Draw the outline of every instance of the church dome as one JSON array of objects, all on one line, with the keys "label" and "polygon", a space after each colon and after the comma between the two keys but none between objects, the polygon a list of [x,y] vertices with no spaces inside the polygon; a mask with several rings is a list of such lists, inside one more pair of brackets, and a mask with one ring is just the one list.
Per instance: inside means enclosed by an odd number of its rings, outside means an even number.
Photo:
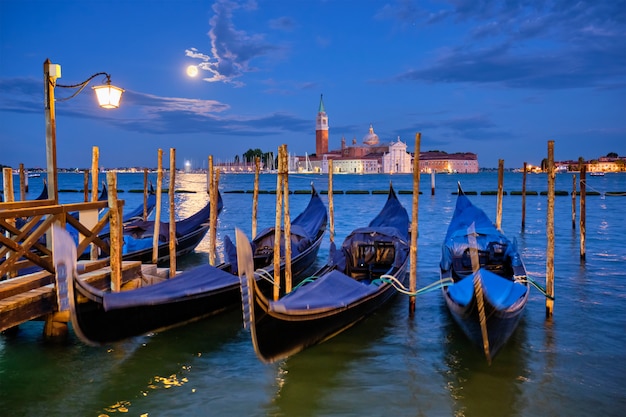
[{"label": "church dome", "polygon": [[375,134],[373,128],[372,124],[370,124],[369,130],[368,134],[364,136],[363,141],[363,143],[369,146],[373,146],[378,144],[379,140],[378,135]]}]

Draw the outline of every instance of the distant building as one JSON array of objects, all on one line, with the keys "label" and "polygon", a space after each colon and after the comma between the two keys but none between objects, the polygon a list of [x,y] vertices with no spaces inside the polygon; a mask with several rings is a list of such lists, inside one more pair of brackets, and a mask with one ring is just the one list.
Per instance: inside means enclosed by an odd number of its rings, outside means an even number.
[{"label": "distant building", "polygon": [[479,169],[477,155],[473,153],[459,153],[449,154],[445,152],[435,151],[426,152],[420,153],[420,172],[427,172],[466,173],[478,173]]},{"label": "distant building", "polygon": [[[357,139],[353,138],[351,144],[347,146],[345,136],[341,140],[341,148],[329,151],[328,146],[329,130],[328,117],[321,95],[316,121],[316,152],[314,156],[295,156],[291,158],[290,166],[293,171],[300,172],[328,173],[328,160],[333,160],[333,172],[366,174],[377,173],[413,173],[413,155],[407,151],[407,144],[398,137],[396,141],[381,143],[371,123],[368,132],[364,137],[361,144],[357,143]],[[478,168],[477,154],[469,153],[448,154],[444,152],[426,152],[420,154],[420,172],[447,172],[478,173]]]},{"label": "distant building", "polygon": [[316,155],[322,155],[328,153],[328,141],[329,133],[328,118],[326,114],[323,102],[323,96],[320,96],[320,102],[318,112],[316,119]]},{"label": "distant building", "polygon": [[610,157],[608,156],[602,156],[597,159],[586,161],[571,160],[559,161],[555,161],[555,165],[557,172],[578,172],[580,169],[580,163],[584,164],[587,172],[622,172],[626,171],[626,156],[620,156]]}]

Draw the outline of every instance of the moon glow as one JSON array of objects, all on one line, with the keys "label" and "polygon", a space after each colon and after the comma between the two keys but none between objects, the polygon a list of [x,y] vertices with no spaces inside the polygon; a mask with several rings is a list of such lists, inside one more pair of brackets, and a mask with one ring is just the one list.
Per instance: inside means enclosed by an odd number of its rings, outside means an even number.
[{"label": "moon glow", "polygon": [[193,65],[189,65],[186,71],[188,76],[192,77],[196,77],[198,74],[198,70],[197,66]]}]

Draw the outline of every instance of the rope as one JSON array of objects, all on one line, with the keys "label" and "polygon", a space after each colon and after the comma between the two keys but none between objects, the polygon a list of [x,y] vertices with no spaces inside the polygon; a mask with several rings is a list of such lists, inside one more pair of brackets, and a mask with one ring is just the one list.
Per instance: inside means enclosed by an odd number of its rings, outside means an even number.
[{"label": "rope", "polygon": [[[372,280],[371,284],[376,286],[386,283],[391,285],[399,292],[408,296],[416,296],[431,292],[454,284],[454,280],[451,278],[440,279],[413,292],[408,289],[395,277],[391,275],[382,275],[379,279]],[[529,283],[542,293],[547,298],[551,300],[555,300],[555,297],[548,295],[544,288],[530,277],[526,276],[516,276],[515,281],[522,283]],[[317,276],[310,276],[305,279],[295,286],[292,291],[294,291],[304,285],[314,281],[320,277]],[[273,282],[272,276],[266,271],[259,269],[257,271],[261,277],[271,282]]]},{"label": "rope", "polygon": [[274,284],[273,274],[270,274],[267,270],[260,268],[255,271],[255,276],[259,276],[260,278],[265,280],[271,283],[272,284]]},{"label": "rope", "polygon": [[303,280],[292,289],[292,292],[296,290],[302,286],[308,283],[315,281],[318,277],[316,276],[311,276],[309,277],[308,277]]},{"label": "rope", "polygon": [[581,182],[585,184],[585,186],[591,189],[596,192],[600,193],[601,197],[601,199],[604,199],[605,197],[605,192],[599,190],[590,185],[589,184],[587,180],[586,179]]},{"label": "rope", "polygon": [[377,285],[381,282],[387,283],[391,285],[399,292],[406,295],[411,296],[415,296],[427,293],[453,284],[454,282],[451,278],[441,279],[434,282],[424,287],[413,292],[406,288],[396,277],[389,275],[382,275],[379,279],[372,281],[372,284]]},{"label": "rope", "polygon": [[535,287],[538,290],[547,298],[554,301],[555,297],[548,295],[546,290],[538,283],[531,278],[532,277],[524,276],[515,277],[515,281],[522,283],[529,283]]}]

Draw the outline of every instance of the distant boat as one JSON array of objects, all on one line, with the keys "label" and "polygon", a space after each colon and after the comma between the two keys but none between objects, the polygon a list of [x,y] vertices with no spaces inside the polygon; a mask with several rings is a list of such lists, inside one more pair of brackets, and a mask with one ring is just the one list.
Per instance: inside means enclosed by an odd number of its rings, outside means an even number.
[{"label": "distant boat", "polygon": [[603,172],[590,172],[589,175],[592,176],[605,176],[605,173]]}]

